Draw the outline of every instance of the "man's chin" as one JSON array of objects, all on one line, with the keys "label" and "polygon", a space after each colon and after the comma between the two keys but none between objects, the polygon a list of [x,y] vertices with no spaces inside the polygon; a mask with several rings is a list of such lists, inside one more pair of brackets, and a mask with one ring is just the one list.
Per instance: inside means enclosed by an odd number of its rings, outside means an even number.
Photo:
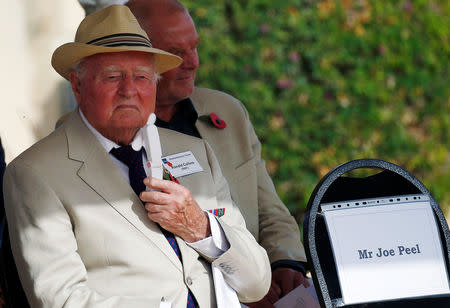
[{"label": "man's chin", "polygon": [[180,100],[185,99],[191,96],[193,92],[194,88],[193,83],[191,87],[191,85],[184,85],[184,87],[180,87],[178,93],[177,93],[180,98]]},{"label": "man's chin", "polygon": [[111,119],[114,124],[126,126],[132,126],[136,123],[139,123],[147,120],[143,118],[147,112],[147,117],[150,115],[151,111],[146,109],[140,108],[130,108],[132,107],[128,108],[116,109]]},{"label": "man's chin", "polygon": [[146,124],[147,120],[142,117],[142,115],[139,115],[139,117],[130,115],[131,116],[127,115],[119,118],[114,121],[113,120],[112,127],[116,130],[137,130],[142,127]]},{"label": "man's chin", "polygon": [[189,77],[189,78],[178,80],[176,82],[176,89],[181,92],[190,92],[192,93],[194,86],[194,79],[193,77]]}]

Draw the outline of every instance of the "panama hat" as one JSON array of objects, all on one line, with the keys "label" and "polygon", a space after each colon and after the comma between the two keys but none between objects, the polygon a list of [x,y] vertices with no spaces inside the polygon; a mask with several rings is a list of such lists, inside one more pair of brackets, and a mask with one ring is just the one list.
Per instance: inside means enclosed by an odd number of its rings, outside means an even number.
[{"label": "panama hat", "polygon": [[181,58],[159,49],[153,48],[151,43],[146,33],[140,26],[138,22],[127,6],[120,5],[113,5],[85,17],[78,27],[74,42],[64,44],[56,49],[53,54],[51,62],[54,69],[62,76],[66,79],[69,79],[69,74],[72,68],[82,59],[89,56],[100,53],[122,52],[129,51],[139,51],[153,54],[155,58],[155,68],[158,73],[163,73],[180,65],[182,61]]}]

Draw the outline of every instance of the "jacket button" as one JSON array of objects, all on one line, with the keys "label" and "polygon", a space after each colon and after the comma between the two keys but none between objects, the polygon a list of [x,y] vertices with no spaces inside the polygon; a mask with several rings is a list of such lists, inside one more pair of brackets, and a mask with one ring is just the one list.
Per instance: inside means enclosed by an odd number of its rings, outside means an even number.
[{"label": "jacket button", "polygon": [[186,280],[186,282],[189,286],[192,285],[193,282],[191,278],[189,276]]}]

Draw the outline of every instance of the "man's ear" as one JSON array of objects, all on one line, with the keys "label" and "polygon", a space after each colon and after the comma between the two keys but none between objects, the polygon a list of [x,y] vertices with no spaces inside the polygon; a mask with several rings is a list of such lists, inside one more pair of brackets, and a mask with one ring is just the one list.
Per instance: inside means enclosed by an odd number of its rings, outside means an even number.
[{"label": "man's ear", "polygon": [[69,74],[69,80],[71,84],[72,90],[76,99],[78,104],[80,103],[81,99],[81,81],[77,72],[75,71],[71,71]]}]

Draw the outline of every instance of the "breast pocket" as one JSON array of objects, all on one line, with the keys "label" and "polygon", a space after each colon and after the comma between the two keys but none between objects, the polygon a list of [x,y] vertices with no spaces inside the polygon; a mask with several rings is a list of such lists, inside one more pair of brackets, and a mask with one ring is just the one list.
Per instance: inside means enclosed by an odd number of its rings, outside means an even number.
[{"label": "breast pocket", "polygon": [[233,178],[232,183],[236,182],[238,183],[246,179],[253,173],[255,173],[256,169],[255,168],[255,160],[253,156],[252,158],[247,161],[243,163],[234,170]]}]

